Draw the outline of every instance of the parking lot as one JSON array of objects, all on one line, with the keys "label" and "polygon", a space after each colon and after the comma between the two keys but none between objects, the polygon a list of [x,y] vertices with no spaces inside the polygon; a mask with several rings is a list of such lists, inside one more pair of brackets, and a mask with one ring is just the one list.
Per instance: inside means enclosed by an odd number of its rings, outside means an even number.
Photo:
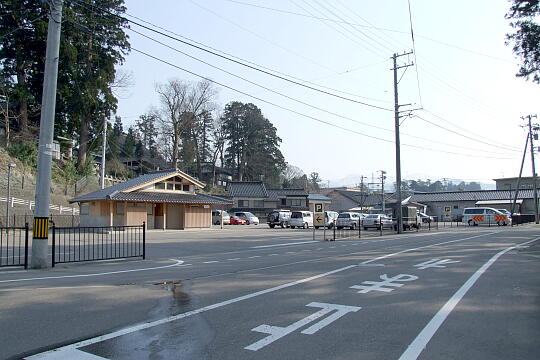
[{"label": "parking lot", "polygon": [[313,229],[271,229],[264,225],[249,225],[199,231],[148,231],[148,260],[104,262],[87,264],[62,264],[53,270],[0,272],[0,318],[2,358],[139,359],[160,358],[211,359],[273,359],[277,358],[364,359],[465,359],[536,359],[536,340],[540,334],[538,244],[540,231],[536,226],[504,227],[452,227],[432,231],[380,235],[375,231],[336,241],[313,240]]}]

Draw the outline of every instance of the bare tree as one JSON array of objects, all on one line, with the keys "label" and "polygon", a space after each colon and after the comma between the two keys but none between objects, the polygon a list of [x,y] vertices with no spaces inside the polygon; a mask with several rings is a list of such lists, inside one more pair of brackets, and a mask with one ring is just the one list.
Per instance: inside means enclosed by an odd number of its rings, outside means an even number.
[{"label": "bare tree", "polygon": [[169,141],[171,147],[170,158],[172,167],[177,168],[181,146],[187,146],[186,142],[191,142],[196,149],[195,153],[197,160],[198,171],[200,172],[200,158],[198,148],[199,144],[198,131],[198,122],[206,113],[214,108],[213,98],[216,96],[216,90],[210,81],[202,81],[194,84],[176,79],[172,79],[164,84],[158,84],[156,88],[160,101],[160,105],[156,112],[157,117],[161,132]]}]

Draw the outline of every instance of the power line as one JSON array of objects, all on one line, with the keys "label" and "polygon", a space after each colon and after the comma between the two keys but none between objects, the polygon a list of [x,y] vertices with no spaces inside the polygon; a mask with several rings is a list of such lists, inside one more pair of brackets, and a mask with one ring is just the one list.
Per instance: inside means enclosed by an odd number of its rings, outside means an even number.
[{"label": "power line", "polygon": [[148,30],[159,34],[170,39],[174,40],[197,49],[227,60],[251,69],[279,79],[285,81],[289,82],[302,87],[331,96],[347,101],[382,110],[389,111],[393,111],[390,109],[379,106],[356,100],[316,88],[285,77],[262,69],[224,55],[219,54],[213,51],[209,50],[197,45],[195,45],[183,40],[154,29],[134,21],[113,13],[96,5],[87,3],[81,0],[68,0],[85,6],[89,6],[136,25]]},{"label": "power line", "polygon": [[[266,10],[279,13],[320,20],[343,24],[370,29],[386,32],[409,35],[409,32],[399,30],[380,27],[371,24],[369,25],[365,25],[354,22],[333,19],[311,15],[280,9],[264,6],[254,4],[242,1],[234,0],[221,0],[232,3]],[[442,45],[480,56],[481,56],[508,63],[514,63],[513,61],[495,56],[483,53],[446,42],[442,41],[420,34],[416,34],[417,37]],[[345,7],[342,3],[341,5]]]},{"label": "power line", "polygon": [[414,59],[416,74],[418,93],[419,97],[420,107],[423,107],[421,94],[419,77],[418,68],[418,63],[416,53],[415,40],[414,36],[413,25],[411,7],[410,0],[408,0],[409,21],[410,25],[410,30],[412,42],[413,51]]},{"label": "power line", "polygon": [[[253,95],[220,82],[214,80],[186,69],[143,51],[133,47],[132,50],[155,60],[163,63],[192,75],[208,81],[238,93],[278,108],[295,114],[315,121],[324,124],[352,133],[365,137],[393,144],[394,141],[370,135],[335,124],[329,122],[300,112],[272,102]],[[473,157],[506,160],[510,160],[513,158],[507,158],[484,156],[449,151],[445,151],[409,144],[401,144],[404,146],[424,150],[437,152],[468,157]]]},{"label": "power line", "polygon": [[[389,132],[393,133],[393,130],[363,122],[328,110],[297,99],[262,85],[214,65],[166,44],[158,40],[132,29],[129,30],[159,44],[179,53],[213,68],[263,89],[301,104],[315,109],[340,118],[351,121],[355,123]],[[422,140],[450,146],[454,146],[454,145],[410,134],[402,133],[405,135]],[[467,149],[501,155],[506,155],[489,151],[471,148],[461,147]]]}]

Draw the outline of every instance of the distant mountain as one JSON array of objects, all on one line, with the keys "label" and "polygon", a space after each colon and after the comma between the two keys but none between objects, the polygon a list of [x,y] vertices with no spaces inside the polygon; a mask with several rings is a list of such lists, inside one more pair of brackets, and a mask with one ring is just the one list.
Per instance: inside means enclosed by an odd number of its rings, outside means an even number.
[{"label": "distant mountain", "polygon": [[[362,175],[358,174],[352,174],[338,179],[334,179],[321,183],[321,188],[332,187],[355,187],[360,184]],[[385,190],[394,191],[394,186],[395,178],[391,177],[387,177],[385,181]],[[495,190],[496,186],[494,182],[492,183],[486,183],[480,182],[481,190]],[[379,183],[379,179],[374,174],[374,178],[368,177],[368,179],[364,179],[364,184],[373,183]],[[432,182],[439,180],[442,181],[442,180],[432,176],[428,176],[416,177],[415,175],[414,179],[431,179]],[[458,184],[462,182],[470,183],[471,182],[459,179],[448,179],[448,181],[454,184]],[[375,185],[371,185],[372,189]]]}]

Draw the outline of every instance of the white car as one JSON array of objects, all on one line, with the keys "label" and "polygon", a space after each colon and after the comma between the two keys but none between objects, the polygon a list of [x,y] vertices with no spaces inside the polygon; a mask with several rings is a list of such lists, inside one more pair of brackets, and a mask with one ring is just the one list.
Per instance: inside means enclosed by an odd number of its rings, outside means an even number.
[{"label": "white car", "polygon": [[364,230],[368,230],[370,228],[374,228],[378,230],[381,230],[381,225],[383,229],[384,228],[393,228],[394,224],[392,219],[386,215],[382,214],[368,214],[363,220],[363,226]]},{"label": "white car", "polygon": [[313,226],[313,216],[311,212],[309,211],[293,211],[290,218],[289,223],[290,227],[293,229],[296,227],[300,228],[300,227],[305,229]]},{"label": "white car", "polygon": [[466,223],[470,226],[487,225],[496,224],[500,226],[504,226],[511,225],[512,219],[506,214],[496,209],[487,207],[472,207],[468,208],[464,208],[462,222]]},{"label": "white car", "polygon": [[259,224],[259,218],[250,212],[235,212],[234,215],[242,219],[246,220],[246,224],[248,225],[252,224],[257,225]]}]

